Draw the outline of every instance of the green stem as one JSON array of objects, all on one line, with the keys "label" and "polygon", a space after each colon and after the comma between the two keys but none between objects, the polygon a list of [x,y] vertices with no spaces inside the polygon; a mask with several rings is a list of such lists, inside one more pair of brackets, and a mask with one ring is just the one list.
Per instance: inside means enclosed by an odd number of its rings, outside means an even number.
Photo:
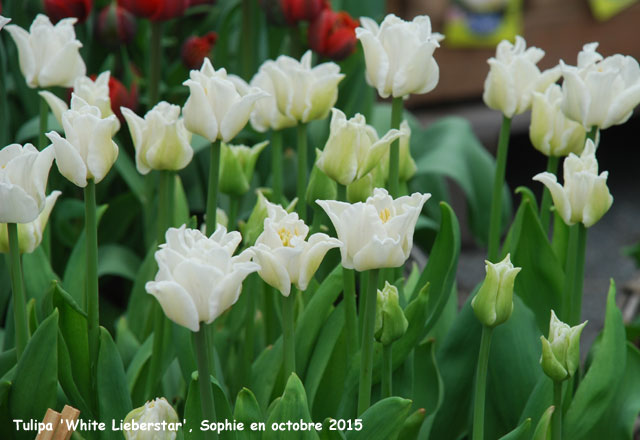
[{"label": "green stem", "polygon": [[227,229],[230,231],[235,230],[236,227],[237,215],[241,198],[241,196],[233,196],[233,195],[229,197],[229,206],[228,225]]},{"label": "green stem", "polygon": [[492,200],[490,215],[490,222],[488,252],[488,260],[495,263],[498,256],[501,230],[502,198],[508,150],[511,119],[504,115],[500,132],[497,154],[495,175],[494,178]]},{"label": "green stem", "polygon": [[86,294],[85,303],[87,304],[88,324],[88,332],[89,350],[92,367],[92,371],[96,371],[99,343],[99,304],[98,275],[97,271],[98,263],[97,227],[96,208],[95,183],[93,179],[89,179],[87,185],[84,190],[85,204],[86,264]]},{"label": "green stem", "polygon": [[366,307],[367,295],[369,283],[369,274],[365,272],[361,272],[359,275],[359,283],[358,308],[359,311],[358,320],[359,335],[362,335],[364,328],[364,318]]},{"label": "green stem", "polygon": [[392,376],[393,372],[392,361],[392,343],[387,345],[383,345],[382,375],[381,390],[381,398],[386,398],[392,396]]},{"label": "green stem", "polygon": [[274,202],[277,204],[283,203],[283,166],[282,135],[282,131],[276,130],[272,132],[271,144],[272,164],[272,175],[273,197]]},{"label": "green stem", "polygon": [[347,202],[347,188],[346,186],[339,183],[337,183],[337,200],[340,201]]},{"label": "green stem", "polygon": [[551,439],[554,440],[562,440],[562,414],[563,410],[562,405],[562,381],[554,381],[554,391],[553,404],[555,407],[552,417],[551,424],[552,424]]},{"label": "green stem", "polygon": [[150,47],[149,70],[148,96],[148,100],[147,104],[149,110],[159,101],[159,85],[161,69],[161,64],[162,52],[161,48],[162,30],[162,23],[157,21],[151,21],[151,36]]},{"label": "green stem", "polygon": [[[551,196],[548,189],[545,185],[543,188],[543,194],[541,203],[540,214],[541,223],[546,234],[549,232],[550,222],[550,218]],[[559,157],[555,156],[549,156],[547,164],[547,172],[555,175],[557,172],[559,161]]]},{"label": "green stem", "polygon": [[574,226],[577,230],[576,246],[574,251],[576,256],[575,268],[572,287],[571,311],[569,325],[574,326],[580,322],[581,316],[581,308],[583,292],[584,274],[584,270],[586,254],[586,248],[587,232],[586,228],[581,222]]},{"label": "green stem", "polygon": [[[392,197],[399,197],[399,139],[395,139],[390,146],[389,159],[389,174],[388,179],[389,191]],[[403,101],[402,97],[394,97],[392,103],[391,126],[392,129],[399,129],[402,118],[403,106]]]},{"label": "green stem", "polygon": [[347,341],[346,345],[348,362],[353,355],[357,352],[358,346],[358,339],[359,333],[358,331],[357,318],[355,288],[355,273],[353,269],[349,269],[343,268],[344,293],[345,309],[345,317],[347,336]]},{"label": "green stem", "polygon": [[313,219],[312,224],[310,230],[310,235],[311,235],[320,231],[321,226],[322,216],[321,215],[323,211],[319,208],[316,208],[317,204],[314,204],[313,213]]},{"label": "green stem", "polygon": [[486,385],[487,373],[490,350],[491,338],[493,329],[487,326],[483,326],[480,349],[477,367],[476,382],[474,405],[473,428],[473,440],[482,440],[484,437],[484,423],[485,403]]},{"label": "green stem", "polygon": [[[201,326],[200,330],[194,333],[194,337],[196,350],[198,370],[198,384],[199,382],[203,421],[207,419],[211,423],[216,421],[216,414],[210,377],[209,358],[208,349],[206,341],[207,327]],[[205,439],[217,439],[217,433],[213,431],[203,431]]]},{"label": "green stem", "polygon": [[306,124],[300,123],[297,127],[297,156],[298,160],[297,167],[297,194],[298,200],[296,206],[299,217],[303,220],[306,220],[306,202],[307,176],[308,171],[307,168],[307,137]]},{"label": "green stem", "polygon": [[255,295],[257,294],[260,281],[260,277],[253,275],[251,285],[252,289],[244,294],[248,295],[247,302],[247,308],[245,318],[245,337],[243,347],[243,354],[244,358],[243,367],[243,386],[248,386],[250,379],[251,368],[254,358],[255,323],[256,310]]},{"label": "green stem", "polygon": [[377,287],[378,269],[373,269],[369,271],[369,282],[364,317],[361,352],[360,376],[357,415],[362,415],[366,409],[370,406],[372,378],[374,337]]},{"label": "green stem", "polygon": [[48,139],[45,135],[48,129],[48,120],[49,108],[47,102],[41,97],[38,98],[40,103],[39,108],[39,129],[38,146],[39,150],[43,150],[47,145]]},{"label": "green stem", "polygon": [[220,141],[214,141],[211,146],[210,153],[210,163],[208,189],[206,209],[206,235],[209,236],[215,232],[217,221],[217,211],[218,185],[220,166],[220,158],[221,150]]},{"label": "green stem", "polygon": [[282,296],[282,318],[283,340],[283,357],[285,376],[287,381],[289,377],[295,370],[295,348],[294,325],[294,310],[296,289],[292,288],[288,297]]},{"label": "green stem", "polygon": [[17,358],[19,360],[27,344],[29,337],[29,331],[27,322],[26,301],[23,283],[20,252],[19,250],[18,227],[16,223],[7,223],[9,245],[11,282],[13,294],[14,324],[15,324],[15,342]]},{"label": "green stem", "polygon": [[589,139],[593,141],[595,143],[598,131],[598,127],[593,125],[587,134],[587,139]]}]

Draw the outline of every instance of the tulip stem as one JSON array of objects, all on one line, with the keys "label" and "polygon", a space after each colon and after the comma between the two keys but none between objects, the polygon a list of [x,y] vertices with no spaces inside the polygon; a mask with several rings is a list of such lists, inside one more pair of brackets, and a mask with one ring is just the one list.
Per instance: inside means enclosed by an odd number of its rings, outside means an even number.
[{"label": "tulip stem", "polygon": [[247,307],[245,319],[245,335],[243,347],[243,355],[244,359],[243,366],[244,370],[242,386],[248,386],[250,382],[251,368],[254,358],[255,323],[256,309],[255,295],[257,295],[261,285],[261,279],[254,274],[251,278],[250,290],[243,294],[248,295],[247,302]]},{"label": "tulip stem", "polygon": [[587,134],[587,139],[590,139],[595,145],[597,135],[598,133],[598,126],[592,126]]},{"label": "tulip stem", "polygon": [[357,352],[358,346],[358,331],[356,306],[355,287],[355,273],[353,269],[349,269],[343,268],[344,293],[345,309],[345,317],[347,336],[347,341],[346,345],[347,353],[347,361],[350,362],[350,358]]},{"label": "tulip stem", "polygon": [[555,408],[553,413],[551,422],[552,426],[551,436],[551,440],[562,440],[562,381],[554,381],[554,397],[553,404]]},{"label": "tulip stem", "polygon": [[373,356],[375,321],[375,316],[377,297],[378,269],[373,269],[369,271],[369,278],[367,296],[364,314],[364,318],[362,338],[361,353],[360,375],[357,414],[360,415],[370,406],[372,378]]},{"label": "tulip stem", "polygon": [[392,396],[392,376],[393,372],[392,361],[392,343],[387,345],[383,345],[382,373],[381,384],[381,398],[386,398]]},{"label": "tulip stem", "polygon": [[10,270],[13,295],[14,325],[15,323],[15,343],[17,359],[19,360],[27,344],[29,337],[29,333],[27,321],[26,302],[22,274],[20,253],[19,249],[18,226],[16,223],[7,223],[10,259]]},{"label": "tulip stem", "polygon": [[[395,198],[399,196],[399,139],[395,139],[391,144],[389,154],[389,174],[388,178],[390,195]],[[403,108],[403,97],[394,97],[392,101],[391,126],[392,129],[399,129],[402,118]]]},{"label": "tulip stem", "polygon": [[206,235],[208,236],[212,235],[215,231],[217,223],[217,210],[218,186],[220,166],[220,158],[221,150],[220,141],[214,141],[211,146],[210,157],[210,163],[208,189],[206,211]]},{"label": "tulip stem", "polygon": [[358,309],[360,312],[358,316],[358,322],[359,334],[362,335],[364,328],[364,312],[366,309],[366,305],[367,295],[369,283],[369,278],[368,273],[362,271],[359,275],[359,284]]},{"label": "tulip stem", "polygon": [[161,67],[161,62],[162,52],[161,48],[162,32],[162,22],[156,21],[151,21],[151,38],[150,47],[149,70],[148,97],[147,107],[150,109],[159,101],[159,87]]},{"label": "tulip stem", "polygon": [[493,329],[487,326],[483,326],[477,369],[475,394],[474,403],[473,430],[472,440],[483,440],[484,436],[484,421],[485,405],[486,383],[492,333]]},{"label": "tulip stem", "polygon": [[299,217],[303,220],[306,220],[306,204],[307,176],[307,128],[306,124],[300,123],[297,127],[297,154],[298,158],[297,169],[297,194],[298,200],[296,206]]},{"label": "tulip stem", "polygon": [[272,175],[273,199],[276,204],[280,204],[283,203],[283,168],[282,133],[279,129],[272,132],[271,144],[272,152]]},{"label": "tulip stem", "polygon": [[[201,326],[199,331],[194,333],[194,337],[196,349],[198,370],[198,381],[200,389],[201,404],[203,420],[207,420],[211,423],[216,421],[215,407],[210,377],[209,360],[208,348],[206,343],[207,337],[206,338],[207,327]],[[203,431],[205,438],[210,439],[216,439],[217,435],[215,431]]]},{"label": "tulip stem", "polygon": [[99,343],[99,305],[98,274],[97,270],[98,262],[97,226],[96,209],[95,181],[89,178],[87,184],[84,190],[85,206],[85,229],[86,251],[86,293],[85,302],[87,306],[88,322],[88,334],[89,350],[92,369],[95,373],[97,362]]},{"label": "tulip stem", "polygon": [[503,188],[504,184],[509,142],[509,138],[511,119],[503,115],[502,124],[499,137],[495,172],[490,217],[490,223],[488,249],[488,261],[495,262],[498,257],[501,231],[502,200]]},{"label": "tulip stem", "polygon": [[38,147],[40,151],[46,147],[48,140],[44,133],[48,131],[48,120],[49,108],[47,103],[43,98],[39,98],[39,128]]},{"label": "tulip stem", "polygon": [[[548,189],[545,185],[543,189],[543,194],[541,203],[540,214],[541,223],[545,234],[548,234],[550,225],[550,218],[551,196]],[[547,164],[547,172],[555,175],[557,172],[559,161],[559,157],[555,156],[549,156]]]},{"label": "tulip stem", "polygon": [[241,197],[242,196],[233,196],[233,195],[229,197],[229,212],[227,225],[227,229],[230,231],[235,230],[236,226],[237,218]]},{"label": "tulip stem", "polygon": [[288,297],[282,296],[282,319],[283,341],[283,357],[285,377],[287,381],[291,373],[295,373],[295,348],[294,325],[294,316],[295,296],[296,290],[292,288]]},{"label": "tulip stem", "polygon": [[569,232],[569,240],[567,248],[567,258],[565,272],[565,292],[563,308],[563,319],[571,326],[577,325],[580,322],[583,287],[587,232],[585,226],[580,222],[570,227]]},{"label": "tulip stem", "polygon": [[337,199],[338,201],[347,202],[347,186],[337,183]]}]

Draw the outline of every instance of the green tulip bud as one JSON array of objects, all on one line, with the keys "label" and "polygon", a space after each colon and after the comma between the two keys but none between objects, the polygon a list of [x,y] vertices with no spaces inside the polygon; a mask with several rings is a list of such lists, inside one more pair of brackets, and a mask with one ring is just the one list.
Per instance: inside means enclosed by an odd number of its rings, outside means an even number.
[{"label": "green tulip bud", "polygon": [[508,253],[504,260],[496,264],[486,261],[486,276],[484,281],[478,292],[472,301],[472,306],[478,320],[484,325],[492,328],[508,320],[513,310],[513,291],[515,278],[521,268],[513,266],[510,260],[510,256]]},{"label": "green tulip bud", "polygon": [[220,184],[219,190],[223,193],[233,196],[243,196],[250,188],[251,182],[258,157],[262,151],[267,145],[269,141],[265,141],[250,147],[243,145],[228,145],[222,141],[221,146],[221,161],[220,176],[219,180]]},{"label": "green tulip bud", "polygon": [[[337,185],[335,181],[329,178],[315,163],[310,174],[309,182],[306,193],[306,199],[309,205],[313,207],[315,203],[315,200],[335,200],[337,197]],[[316,159],[322,154],[322,150],[316,149]]]},{"label": "green tulip bud", "polygon": [[[175,440],[178,428],[179,420],[176,412],[173,407],[169,404],[165,398],[156,398],[155,400],[146,402],[143,406],[135,409],[128,413],[124,421],[125,428],[123,432],[124,436],[127,440]],[[155,427],[164,428],[160,430],[155,430]],[[153,425],[154,429],[148,427]],[[143,428],[141,424],[145,424]]]},{"label": "green tulip bud", "polygon": [[[256,191],[257,197],[257,201],[247,221],[239,224],[240,229],[244,242],[245,247],[253,245],[264,229],[264,221],[268,215],[268,205],[272,204],[267,199],[264,193],[268,190],[263,189],[259,189]],[[298,199],[294,199],[285,209],[288,213],[293,212]]]},{"label": "green tulip bud", "polygon": [[542,349],[542,355],[540,361],[545,374],[555,381],[563,381],[573,376],[579,365],[580,359],[579,348],[581,332],[588,321],[586,321],[579,325],[571,327],[558,319],[552,309],[551,314],[549,334],[549,339],[541,335]]},{"label": "green tulip bud", "polygon": [[347,199],[349,203],[365,202],[373,193],[374,188],[380,188],[385,187],[385,181],[383,172],[381,167],[377,165],[371,172],[347,186]]},{"label": "green tulip bud", "polygon": [[385,345],[389,345],[404,335],[408,327],[408,322],[402,309],[399,304],[398,289],[387,281],[383,289],[377,291],[377,300],[375,324],[375,339]]}]

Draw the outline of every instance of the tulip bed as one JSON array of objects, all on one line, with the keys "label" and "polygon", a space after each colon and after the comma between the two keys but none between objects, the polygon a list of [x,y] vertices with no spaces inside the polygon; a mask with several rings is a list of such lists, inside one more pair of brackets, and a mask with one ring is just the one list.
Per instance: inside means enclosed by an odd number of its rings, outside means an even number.
[{"label": "tulip bed", "polygon": [[[432,31],[427,15],[407,21],[384,13],[384,2],[290,0],[158,1],[44,1],[45,15],[14,1],[4,1],[0,23],[0,141],[0,236],[0,374],[0,438],[34,438],[41,431],[55,439],[262,439],[631,439],[640,408],[639,320],[624,326],[612,279],[601,334],[587,353],[579,354],[585,254],[588,231],[612,206],[606,172],[598,171],[597,146],[607,127],[627,122],[640,100],[640,66],[631,56],[600,56],[596,44],[585,44],[574,66],[564,63],[543,72],[536,65],[545,54],[520,37],[500,43],[489,63],[483,102],[504,115],[496,158],[488,154],[462,118],[444,118],[424,129],[404,107],[406,96],[431,92],[439,83],[438,50],[444,36]],[[487,247],[486,276],[460,308],[456,283],[461,244],[459,220],[449,203],[447,179],[456,183],[466,195],[469,228],[478,245]],[[512,195],[504,180],[512,117],[531,110],[531,144],[548,158],[548,168]],[[81,411],[77,421],[66,418],[65,404]],[[418,265],[418,248],[429,256],[425,266]],[[539,201],[532,188],[544,189]]]}]

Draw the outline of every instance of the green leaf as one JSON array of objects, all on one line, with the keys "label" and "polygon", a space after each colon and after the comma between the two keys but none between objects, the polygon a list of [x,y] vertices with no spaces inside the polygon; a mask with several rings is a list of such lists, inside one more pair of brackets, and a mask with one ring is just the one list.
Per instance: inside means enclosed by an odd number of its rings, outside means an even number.
[{"label": "green leaf", "polygon": [[[9,406],[12,418],[26,420],[35,419],[39,421],[43,419],[47,409],[55,407],[57,400],[57,373],[58,361],[57,356],[58,322],[59,314],[55,310],[50,316],[46,318],[38,328],[28,343],[18,363],[9,393]],[[34,438],[32,433],[22,431],[17,435],[21,438]]]},{"label": "green leaf", "polygon": [[[139,379],[143,379],[141,381],[146,382],[146,376],[141,374],[150,357],[151,357],[153,344],[153,334],[151,334],[140,347],[132,359],[126,370],[126,381],[128,390],[128,394],[133,395]],[[132,399],[138,403],[138,399]]]},{"label": "green leaf", "polygon": [[415,347],[413,360],[414,364],[413,373],[413,396],[414,408],[422,409],[425,413],[426,418],[419,431],[419,438],[424,439],[428,439],[430,435],[431,429],[437,413],[444,399],[444,384],[438,368],[435,353],[435,340],[431,339]]},{"label": "green leaf", "polygon": [[345,440],[345,437],[341,430],[336,429],[335,419],[330,418],[326,418],[323,422],[323,429],[318,433],[320,440]]},{"label": "green leaf", "polygon": [[[401,429],[396,438],[399,440],[414,440],[419,438],[426,415],[426,412],[424,408],[420,408],[407,417]],[[422,438],[428,438],[428,434]]]},{"label": "green leaf", "polygon": [[588,433],[606,414],[609,407],[616,398],[616,393],[620,380],[624,377],[627,355],[625,331],[622,319],[622,315],[615,302],[615,284],[612,279],[608,294],[604,329],[602,338],[594,355],[592,363],[575,393],[574,397],[563,421],[563,438],[575,440],[588,439]]},{"label": "green leaf", "polygon": [[[189,388],[185,405],[185,416],[186,424],[184,430],[184,436],[186,440],[197,440],[204,439],[204,435],[205,431],[201,430],[201,424],[203,417],[201,404],[198,372],[193,372],[192,379]],[[229,403],[217,380],[210,376],[213,390],[214,403],[217,422],[223,422],[226,420],[232,421],[233,419]],[[223,430],[218,436],[219,440],[236,439],[236,431]],[[209,423],[214,422],[209,419]]]},{"label": "green leaf", "polygon": [[58,378],[61,386],[73,406],[81,411],[82,414],[87,418],[93,417],[93,412],[83,397],[76,385],[72,372],[72,365],[67,346],[61,332],[60,331],[58,338]]},{"label": "green leaf", "polygon": [[235,420],[244,424],[244,430],[235,432],[238,440],[244,440],[261,439],[261,434],[259,431],[251,429],[251,424],[256,422],[256,424],[264,422],[264,418],[254,394],[248,388],[242,388],[238,394],[236,399],[233,417]]},{"label": "green leaf", "polygon": [[[14,140],[16,142],[22,144],[28,141],[36,142],[40,132],[39,116],[35,116],[27,121],[19,128]],[[53,114],[48,112],[47,123],[48,131],[54,130],[62,133],[63,131],[62,127]]]},{"label": "green leaf", "polygon": [[116,323],[116,333],[115,338],[117,347],[124,364],[125,369],[129,366],[131,361],[137,353],[141,345],[129,328],[126,317],[122,316]]},{"label": "green leaf", "polygon": [[134,282],[141,264],[140,258],[135,253],[125,246],[113,244],[101,245],[98,250],[98,276],[111,275],[119,276]]},{"label": "green leaf", "polygon": [[528,418],[532,420],[532,424],[536,425],[543,415],[545,411],[553,400],[553,381],[545,375],[541,375],[529,398],[522,412],[519,422],[522,423]]},{"label": "green leaf", "polygon": [[527,418],[519,425],[512,431],[505,435],[498,440],[529,440],[529,432],[531,425],[531,419]]},{"label": "green leaf", "polygon": [[386,440],[398,434],[402,428],[405,420],[407,417],[412,404],[411,400],[403,399],[399,397],[390,397],[379,401],[365,411],[361,416],[363,429],[359,431],[347,431],[346,436],[346,440]]},{"label": "green leaf", "polygon": [[52,268],[49,259],[46,255],[42,247],[38,247],[31,253],[22,255],[22,267],[24,280],[25,290],[28,299],[35,298],[37,302],[41,301],[47,292],[52,280],[59,280]]},{"label": "green leaf", "polygon": [[146,200],[144,178],[138,172],[133,161],[123,149],[120,149],[117,159],[114,165],[115,168],[133,193],[142,204],[144,204]]},{"label": "green leaf", "polygon": [[154,257],[157,249],[157,245],[154,241],[151,245],[139,269],[132,288],[126,313],[126,318],[132,332],[139,341],[145,340],[150,330],[147,326],[150,318],[151,305],[155,299],[146,292],[145,285],[147,281],[154,279],[157,269],[157,264]]},{"label": "green leaf", "polygon": [[[544,412],[537,425],[532,437],[532,440],[551,440],[551,418],[555,407],[551,406]],[[567,437],[562,436],[566,439]]]},{"label": "green leaf", "polygon": [[293,433],[286,431],[275,431],[271,429],[273,423],[300,422],[312,423],[311,417],[308,407],[306,394],[302,383],[296,374],[292,373],[288,380],[282,397],[273,409],[267,420],[267,429],[263,437],[266,440],[273,439],[277,440],[286,437],[293,436],[298,439],[319,439],[318,435],[315,429]]},{"label": "green leaf", "polygon": [[514,234],[511,240],[511,245],[509,250],[513,264],[523,269],[516,278],[514,290],[529,308],[534,312],[539,329],[544,335],[548,330],[550,309],[559,310],[561,306],[564,286],[564,273],[555,253],[548,241],[530,199],[523,197],[512,228]]},{"label": "green leaf", "polygon": [[[100,421],[110,424],[112,420],[122,420],[132,409],[132,405],[123,364],[116,346],[107,330],[102,327],[100,329],[100,345],[97,366],[97,398],[100,417]],[[115,432],[110,430],[102,431],[103,438],[120,440],[123,435],[119,432]]]}]

